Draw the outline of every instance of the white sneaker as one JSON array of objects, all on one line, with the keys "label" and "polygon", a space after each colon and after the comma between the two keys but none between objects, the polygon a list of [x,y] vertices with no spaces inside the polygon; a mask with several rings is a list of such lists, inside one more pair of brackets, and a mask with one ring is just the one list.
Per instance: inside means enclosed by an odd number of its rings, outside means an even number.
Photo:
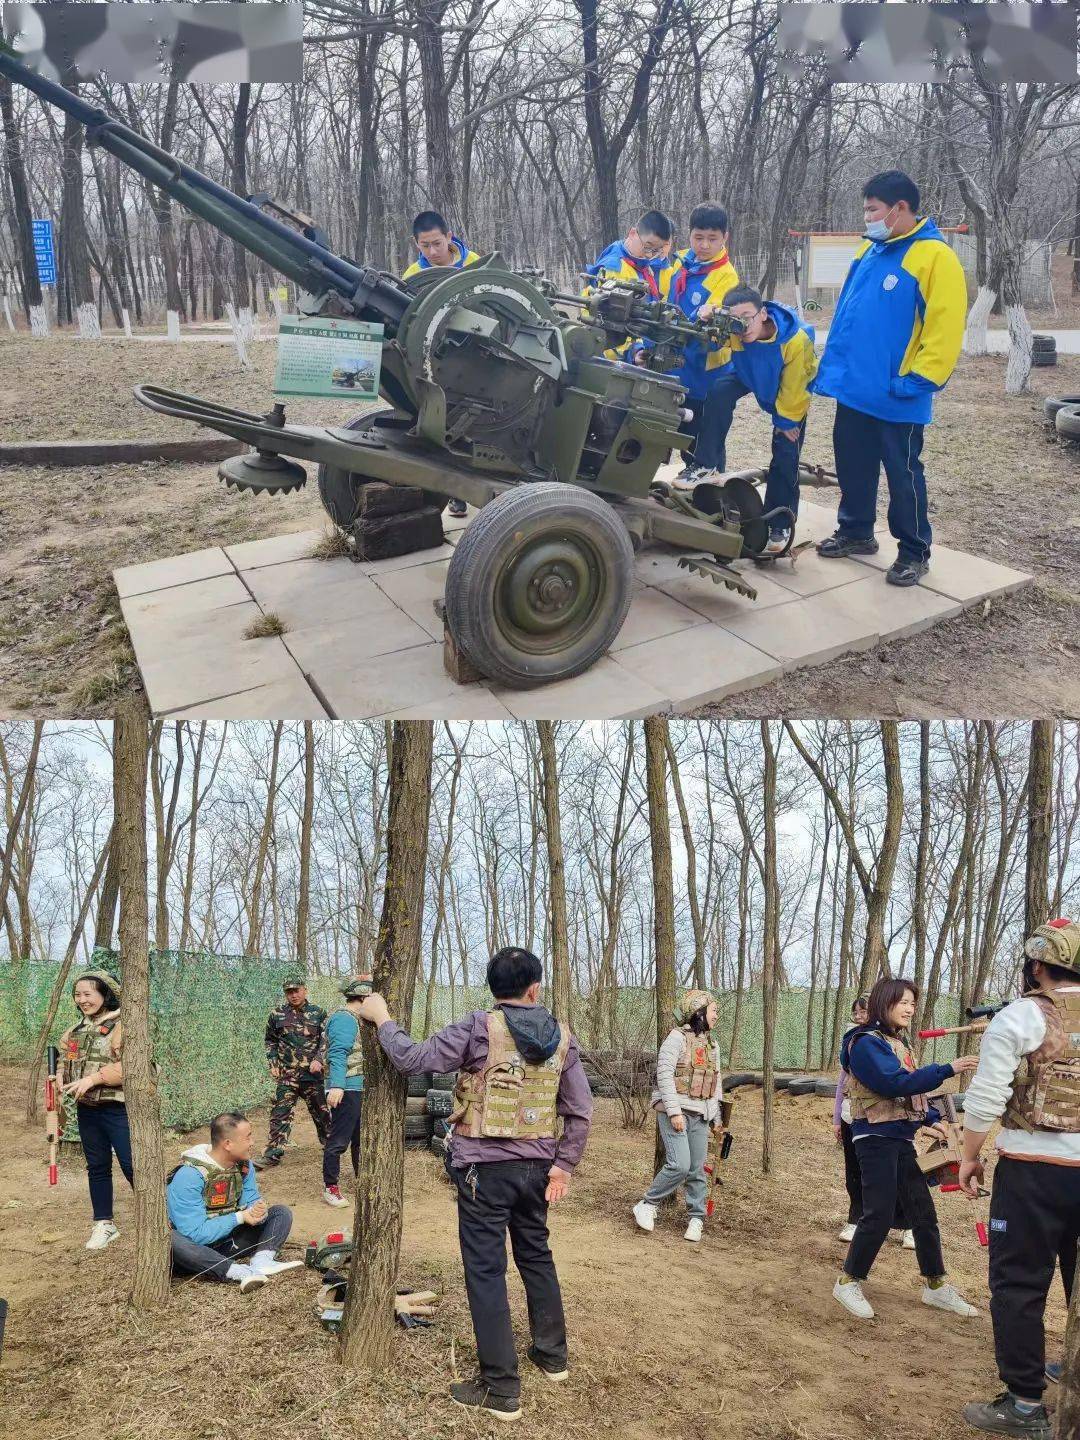
[{"label": "white sneaker", "polygon": [[843,1285],[839,1280],[834,1284],[833,1295],[853,1316],[862,1319],[873,1319],[875,1313],[863,1293],[861,1287],[861,1282],[853,1280]]},{"label": "white sneaker", "polygon": [[267,1283],[267,1279],[265,1275],[255,1271],[249,1266],[237,1266],[246,1272],[240,1279],[239,1286],[240,1293],[244,1294]]},{"label": "white sneaker", "polygon": [[904,1231],[902,1235],[902,1248],[913,1251],[916,1247],[914,1238],[913,1231],[909,1229]]},{"label": "white sneaker", "polygon": [[838,1239],[844,1243],[848,1243],[853,1239],[856,1232],[856,1224],[852,1222],[845,1223],[839,1232]]},{"label": "white sneaker", "polygon": [[325,1203],[334,1207],[348,1206],[349,1202],[341,1193],[339,1187],[335,1185],[324,1188],[322,1197]]},{"label": "white sneaker", "polygon": [[299,1260],[288,1262],[282,1262],[273,1259],[261,1262],[253,1261],[251,1268],[256,1274],[267,1276],[279,1274],[284,1272],[303,1267],[304,1262]]},{"label": "white sneaker", "polygon": [[701,1241],[703,1232],[703,1220],[699,1217],[692,1217],[689,1221],[684,1235],[684,1239],[693,1243],[697,1243]]},{"label": "white sneaker", "polygon": [[978,1310],[963,1299],[953,1285],[947,1284],[936,1288],[924,1287],[921,1298],[923,1303],[929,1306],[942,1309],[967,1318],[977,1316]]},{"label": "white sneaker", "polygon": [[789,529],[770,533],[764,552],[767,555],[779,555],[788,549],[792,537]]},{"label": "white sneaker", "polygon": [[101,1250],[119,1238],[119,1231],[111,1220],[102,1220],[94,1223],[89,1240],[84,1247],[89,1250]]},{"label": "white sneaker", "polygon": [[653,1232],[657,1212],[656,1207],[643,1200],[633,1207],[633,1216],[638,1227],[647,1232]]}]

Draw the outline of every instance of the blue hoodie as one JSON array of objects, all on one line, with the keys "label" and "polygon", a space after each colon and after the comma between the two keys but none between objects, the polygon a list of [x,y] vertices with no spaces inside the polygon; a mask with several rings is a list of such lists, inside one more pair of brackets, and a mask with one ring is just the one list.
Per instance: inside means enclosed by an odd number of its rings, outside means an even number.
[{"label": "blue hoodie", "polygon": [[603,272],[612,277],[624,279],[638,278],[645,282],[654,298],[662,298],[671,276],[679,267],[680,262],[677,256],[640,259],[631,255],[626,248],[625,242],[620,240],[613,243],[606,248],[594,263],[586,267],[586,273],[595,279]]},{"label": "blue hoodie", "polygon": [[762,410],[771,416],[774,426],[785,429],[804,421],[810,405],[810,383],[816,371],[815,334],[813,327],[799,320],[794,311],[776,302],[766,301],[763,306],[777,328],[771,339],[747,343],[739,336],[731,336],[729,343],[707,359],[708,374],[734,374],[754,396]]},{"label": "blue hoodie", "polygon": [[361,1091],[364,1089],[364,1075],[346,1076],[346,1068],[349,1055],[358,1035],[360,1022],[346,1007],[331,1014],[327,1027],[328,1074],[325,1088]]},{"label": "blue hoodie", "polygon": [[404,272],[402,278],[407,279],[420,272],[432,268],[461,269],[474,264],[480,258],[478,254],[470,249],[466,243],[459,236],[451,234],[451,244],[456,247],[457,255],[450,266],[442,267],[434,267],[428,259],[421,253],[418,257]]},{"label": "blue hoodie", "polygon": [[841,291],[812,391],[835,398],[840,404],[883,420],[924,425],[932,421],[933,397],[947,383],[959,358],[966,320],[967,293],[963,267],[932,219],[924,218],[907,235],[882,241],[865,240],[857,251]]},{"label": "blue hoodie", "polygon": [[[203,1143],[186,1150],[180,1165],[168,1183],[166,1192],[168,1216],[173,1229],[196,1243],[208,1246],[227,1237],[241,1223],[239,1211],[216,1215],[209,1214],[204,1198],[206,1175],[193,1164],[183,1162],[192,1156],[214,1166],[209,1144]],[[240,1209],[247,1209],[260,1198],[255,1166],[247,1161],[242,1190]]]},{"label": "blue hoodie", "polygon": [[[911,1070],[905,1069],[882,1034],[856,1027],[844,1036],[841,1047],[841,1066],[876,1094],[890,1098],[925,1094],[938,1088],[953,1075],[952,1066],[934,1064]],[[941,1117],[935,1107],[929,1107],[924,1121],[901,1120],[872,1123],[866,1120],[852,1120],[852,1139],[869,1136],[910,1141],[923,1125],[934,1123]]]}]

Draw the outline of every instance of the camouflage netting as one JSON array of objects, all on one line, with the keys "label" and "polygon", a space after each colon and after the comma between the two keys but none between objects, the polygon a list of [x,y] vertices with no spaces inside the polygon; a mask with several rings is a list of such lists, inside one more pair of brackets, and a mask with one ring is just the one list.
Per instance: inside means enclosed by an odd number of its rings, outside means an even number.
[{"label": "camouflage netting", "polygon": [[[222,1110],[266,1105],[274,1087],[267,1071],[262,1036],[269,1011],[282,1002],[281,982],[296,963],[272,958],[169,951],[151,954],[155,1053],[160,1069],[164,1123],[181,1130],[194,1129]],[[0,967],[0,1059],[14,1063],[29,1061],[59,969],[57,962],[32,962]],[[650,989],[621,988],[610,1006],[578,996],[572,1022],[582,1044],[594,1050],[655,1049],[655,1006]],[[774,1063],[778,1069],[801,1069],[836,1068],[830,1053],[832,993],[824,1051],[821,1044],[825,996],[816,994],[811,1017],[807,990],[792,989],[779,996]],[[734,1068],[760,1068],[762,1048],[761,992],[744,993],[739,1013],[739,1043],[730,1047],[737,1000],[730,992],[720,995],[720,1041],[724,1059]],[[431,1030],[491,1002],[484,987],[438,987],[432,995]],[[341,1002],[334,977],[313,976],[308,984],[310,999],[332,1012]],[[426,985],[420,983],[415,997],[412,1034],[422,1036],[427,1005]],[[52,1034],[56,1039],[76,1018],[69,991],[62,999]],[[957,1001],[944,996],[935,1011],[937,1025],[957,1024]],[[944,1061],[957,1053],[950,1039],[929,1044],[925,1058]],[[117,957],[110,952],[96,951],[93,964],[117,973]],[[841,998],[841,1029],[846,1024],[853,993]]]}]

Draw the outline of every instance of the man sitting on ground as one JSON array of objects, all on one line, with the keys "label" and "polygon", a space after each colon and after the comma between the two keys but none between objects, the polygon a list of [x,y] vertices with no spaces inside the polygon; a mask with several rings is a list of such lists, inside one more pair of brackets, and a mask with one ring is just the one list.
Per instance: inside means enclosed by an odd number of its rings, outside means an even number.
[{"label": "man sitting on ground", "polygon": [[301,1267],[303,1261],[279,1262],[274,1258],[291,1231],[292,1213],[286,1205],[268,1205],[260,1195],[252,1154],[254,1146],[251,1124],[240,1112],[218,1114],[210,1124],[210,1144],[198,1144],[185,1151],[180,1164],[169,1174],[166,1191],[174,1272],[239,1284],[242,1294],[266,1283],[268,1276]]}]

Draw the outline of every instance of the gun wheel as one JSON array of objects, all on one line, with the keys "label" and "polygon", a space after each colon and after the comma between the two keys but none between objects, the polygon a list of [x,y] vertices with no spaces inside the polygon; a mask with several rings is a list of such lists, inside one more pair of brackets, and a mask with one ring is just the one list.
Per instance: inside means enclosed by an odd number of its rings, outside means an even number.
[{"label": "gun wheel", "polygon": [[[348,533],[360,516],[360,494],[363,486],[368,483],[368,476],[322,463],[318,466],[317,481],[320,498],[324,508],[336,526]],[[365,431],[386,422],[396,413],[391,407],[366,412],[349,420],[341,428],[358,432]],[[425,504],[435,504],[441,511],[448,502],[447,496],[436,492],[424,491]]]},{"label": "gun wheel", "polygon": [[588,491],[561,483],[545,482],[518,485],[484,506],[461,536],[448,567],[444,601],[446,622],[461,654],[486,678],[513,688],[526,688],[571,677],[586,670],[609,648],[625,621],[632,594],[633,550],[627,529],[611,506]]}]

